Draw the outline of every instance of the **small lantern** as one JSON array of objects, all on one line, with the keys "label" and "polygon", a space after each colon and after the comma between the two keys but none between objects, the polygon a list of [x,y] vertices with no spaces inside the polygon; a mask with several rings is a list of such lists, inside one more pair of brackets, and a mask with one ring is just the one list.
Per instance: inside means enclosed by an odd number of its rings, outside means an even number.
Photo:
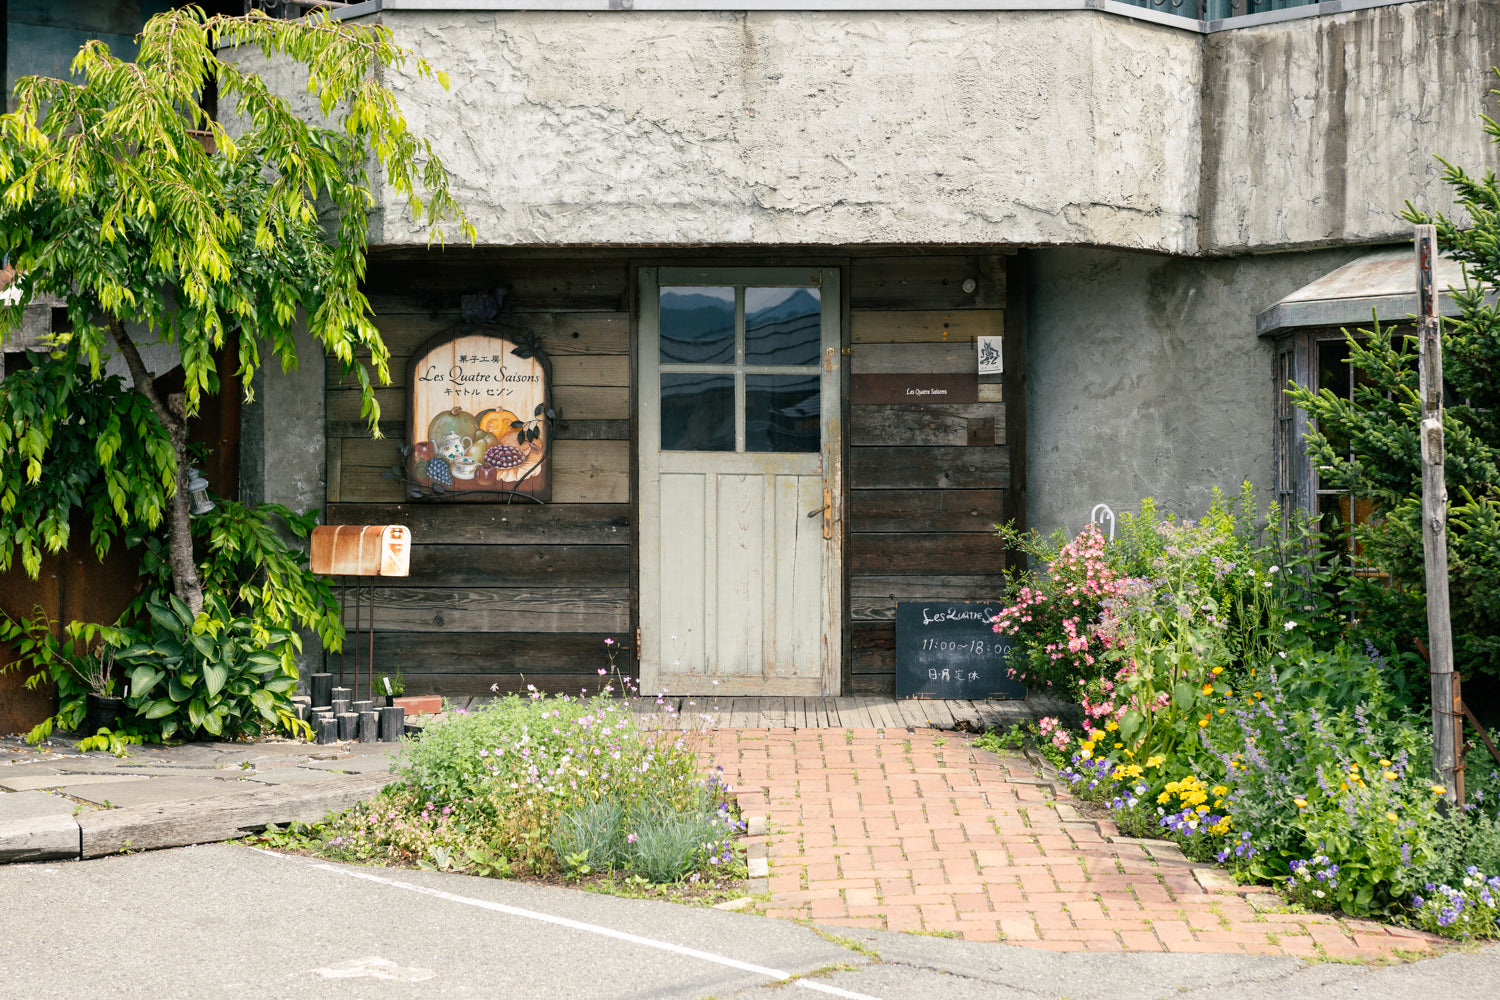
[{"label": "small lantern", "polygon": [[192,497],[192,503],[191,514],[195,516],[206,514],[216,509],[216,505],[207,497],[208,482],[195,467],[189,467],[188,489]]}]

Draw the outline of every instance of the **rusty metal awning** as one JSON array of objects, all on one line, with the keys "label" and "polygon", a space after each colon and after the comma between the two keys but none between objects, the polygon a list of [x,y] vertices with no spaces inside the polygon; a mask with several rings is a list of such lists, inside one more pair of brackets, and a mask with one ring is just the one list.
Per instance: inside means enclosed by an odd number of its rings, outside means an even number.
[{"label": "rusty metal awning", "polygon": [[[1413,249],[1408,243],[1370,253],[1323,276],[1287,296],[1257,315],[1257,334],[1263,336],[1289,329],[1304,327],[1343,326],[1354,327],[1372,322],[1372,315],[1381,322],[1401,321],[1415,315],[1418,309],[1416,293],[1416,267]],[[1458,315],[1458,310],[1448,290],[1464,288],[1461,264],[1445,256],[1439,256],[1436,282],[1443,291],[1438,298],[1442,315]]]}]

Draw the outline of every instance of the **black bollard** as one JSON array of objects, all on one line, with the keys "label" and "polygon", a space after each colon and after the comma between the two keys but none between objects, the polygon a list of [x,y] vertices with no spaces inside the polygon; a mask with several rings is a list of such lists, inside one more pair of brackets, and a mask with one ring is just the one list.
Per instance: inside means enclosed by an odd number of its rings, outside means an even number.
[{"label": "black bollard", "polygon": [[339,739],[347,741],[355,739],[357,735],[358,721],[359,717],[356,713],[346,712],[337,715]]},{"label": "black bollard", "polygon": [[346,700],[352,700],[353,694],[352,689],[345,687],[333,687],[331,693],[331,697],[335,702],[341,699]]},{"label": "black bollard", "polygon": [[350,710],[357,713],[361,713],[371,711],[373,706],[371,700],[356,700],[351,702]]},{"label": "black bollard", "polygon": [[335,695],[332,704],[332,709],[335,715],[343,714],[351,711],[351,702],[346,698],[341,698]]},{"label": "black bollard", "polygon": [[310,678],[311,706],[315,709],[327,708],[331,706],[333,681],[331,673],[312,673]]},{"label": "black bollard", "polygon": [[358,739],[363,742],[378,742],[379,722],[379,712],[370,710],[358,712]]}]

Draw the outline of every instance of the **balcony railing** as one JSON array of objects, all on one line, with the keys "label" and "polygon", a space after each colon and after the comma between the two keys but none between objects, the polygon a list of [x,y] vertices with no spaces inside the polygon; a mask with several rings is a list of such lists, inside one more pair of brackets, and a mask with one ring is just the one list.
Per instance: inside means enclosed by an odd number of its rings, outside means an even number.
[{"label": "balcony railing", "polygon": [[1213,20],[1282,10],[1314,5],[1320,0],[1118,0],[1126,4],[1164,13],[1175,14],[1200,20]]}]

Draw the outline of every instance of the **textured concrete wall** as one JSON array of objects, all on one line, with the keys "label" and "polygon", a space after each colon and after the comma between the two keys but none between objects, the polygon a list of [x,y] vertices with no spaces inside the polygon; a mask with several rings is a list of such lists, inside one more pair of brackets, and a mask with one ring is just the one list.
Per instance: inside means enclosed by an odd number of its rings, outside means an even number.
[{"label": "textured concrete wall", "polygon": [[[397,38],[452,74],[452,93],[393,74],[414,129],[434,139],[486,244],[1075,244],[1207,254],[1388,239],[1402,230],[1397,214],[1405,198],[1443,210],[1452,205],[1432,153],[1477,166],[1500,165],[1477,122],[1500,59],[1500,0],[1430,0],[1202,35],[1097,11],[1001,12],[385,12]],[[388,244],[421,241],[398,204],[389,204],[374,239]]]},{"label": "textured concrete wall", "polygon": [[[1188,32],[1091,12],[901,12],[421,13],[400,11],[381,15],[403,42],[452,75],[452,93],[395,76],[412,128],[434,140],[485,243],[828,244],[1083,242],[1187,252],[1194,248],[1200,38]],[[377,241],[395,243],[418,240],[395,205]]]},{"label": "textured concrete wall", "polygon": [[286,373],[267,355],[268,364],[258,369],[252,383],[255,399],[242,406],[240,494],[244,503],[280,503],[297,512],[322,508],[326,494],[325,367],[321,345],[303,331],[295,339],[300,366]]},{"label": "textured concrete wall", "polygon": [[1476,172],[1500,167],[1500,156],[1483,132],[1479,114],[1497,112],[1490,90],[1498,84],[1491,68],[1500,64],[1500,3],[1495,0],[1432,0],[1211,34],[1206,40],[1201,203],[1202,246],[1212,252],[1378,239],[1411,233],[1398,216],[1407,198],[1425,209],[1451,212],[1453,203],[1435,153]]},{"label": "textured concrete wall", "polygon": [[1276,300],[1360,254],[1356,248],[1214,260],[1187,260],[1114,251],[1063,248],[1028,252],[1027,507],[1031,527],[1080,529],[1094,504],[1104,501],[1118,512],[1134,508],[1142,497],[1154,496],[1165,509],[1190,516],[1202,513],[1216,484],[1231,492],[1248,478],[1264,501],[1271,499],[1273,423],[1272,346],[1255,335],[1255,315]]}]

